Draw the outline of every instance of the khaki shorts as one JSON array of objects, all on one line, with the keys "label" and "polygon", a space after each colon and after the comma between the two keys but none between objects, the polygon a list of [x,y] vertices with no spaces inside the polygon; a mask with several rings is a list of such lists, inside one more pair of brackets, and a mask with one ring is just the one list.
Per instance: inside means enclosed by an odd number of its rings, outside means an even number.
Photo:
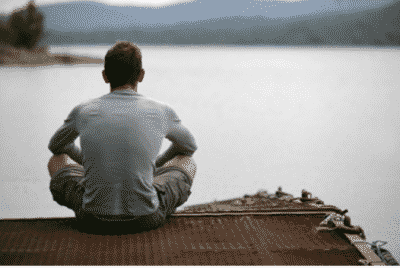
[{"label": "khaki shorts", "polygon": [[61,169],[55,173],[50,182],[50,190],[56,203],[74,210],[78,223],[78,227],[83,231],[93,233],[104,233],[123,232],[131,233],[144,231],[157,228],[164,224],[169,215],[173,214],[177,208],[187,201],[191,193],[191,188],[193,181],[187,173],[182,169],[178,167],[162,167],[155,170],[153,185],[156,189],[160,204],[158,209],[153,214],[136,217],[123,217],[119,220],[109,221],[103,221],[98,219],[92,215],[88,215],[82,212],[82,202],[84,190],[85,172],[83,166],[79,165],[75,165]]}]

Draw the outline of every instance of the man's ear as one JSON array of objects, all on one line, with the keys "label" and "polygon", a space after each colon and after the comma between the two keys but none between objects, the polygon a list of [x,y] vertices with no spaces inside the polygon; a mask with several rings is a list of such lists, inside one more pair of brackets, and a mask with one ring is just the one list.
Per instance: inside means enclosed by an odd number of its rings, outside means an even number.
[{"label": "man's ear", "polygon": [[102,73],[103,78],[105,82],[105,83],[109,83],[109,81],[105,73],[105,70],[103,70]]},{"label": "man's ear", "polygon": [[143,69],[141,69],[139,76],[138,82],[142,82],[143,79],[145,74],[145,70]]}]

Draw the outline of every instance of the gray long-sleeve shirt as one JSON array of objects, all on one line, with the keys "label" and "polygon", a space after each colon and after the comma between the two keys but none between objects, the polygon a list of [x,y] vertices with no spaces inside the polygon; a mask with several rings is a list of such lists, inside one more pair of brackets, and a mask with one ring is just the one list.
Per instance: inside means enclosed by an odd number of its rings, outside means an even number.
[{"label": "gray long-sleeve shirt", "polygon": [[[179,147],[181,152],[187,155],[192,155],[197,149],[193,135],[181,124],[178,116],[170,106],[148,98],[131,90],[119,90],[76,106],[60,128],[50,140],[49,149],[55,154],[62,153],[64,148],[74,142],[79,135],[81,147],[86,180],[82,207],[83,211],[100,216],[111,216],[115,215],[136,216],[151,214],[158,208],[159,204],[156,191],[153,185],[153,172],[155,168],[158,154],[164,138],[168,138],[173,143],[170,149]],[[162,162],[168,161],[173,155],[165,156]]]}]

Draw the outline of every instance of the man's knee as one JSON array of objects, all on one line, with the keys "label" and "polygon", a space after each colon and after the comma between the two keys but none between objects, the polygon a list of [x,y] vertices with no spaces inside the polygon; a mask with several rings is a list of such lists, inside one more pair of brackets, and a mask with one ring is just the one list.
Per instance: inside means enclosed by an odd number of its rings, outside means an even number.
[{"label": "man's knee", "polygon": [[165,167],[175,166],[183,169],[190,175],[191,179],[194,179],[197,169],[197,165],[192,157],[187,156],[183,155],[178,155],[169,161],[164,164],[164,168]]},{"label": "man's knee", "polygon": [[58,170],[70,166],[79,165],[74,161],[66,154],[61,154],[59,155],[53,155],[50,159],[48,163],[48,170],[51,178]]}]

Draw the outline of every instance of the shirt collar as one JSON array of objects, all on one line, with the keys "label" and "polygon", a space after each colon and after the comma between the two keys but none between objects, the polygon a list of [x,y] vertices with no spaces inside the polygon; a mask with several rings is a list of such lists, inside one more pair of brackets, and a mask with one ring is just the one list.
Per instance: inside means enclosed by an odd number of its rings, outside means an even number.
[{"label": "shirt collar", "polygon": [[131,89],[126,89],[122,90],[117,90],[110,93],[110,94],[125,95],[141,96],[142,96],[142,95],[136,92]]}]

